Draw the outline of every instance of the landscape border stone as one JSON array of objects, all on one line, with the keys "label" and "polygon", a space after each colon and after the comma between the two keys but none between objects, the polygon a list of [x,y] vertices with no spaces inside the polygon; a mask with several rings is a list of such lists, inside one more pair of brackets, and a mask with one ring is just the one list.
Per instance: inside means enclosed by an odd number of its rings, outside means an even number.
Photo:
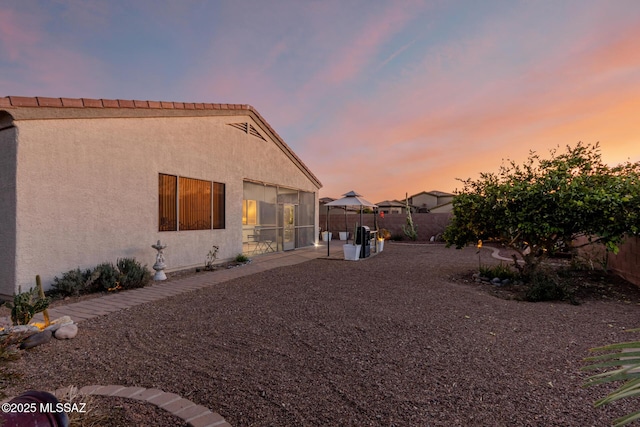
[{"label": "landscape border stone", "polygon": [[[140,387],[127,387],[119,385],[90,385],[80,389],[78,393],[82,395],[92,395],[118,397],[143,401],[154,405],[182,419],[192,427],[232,427],[221,415],[201,405],[196,405],[195,403],[176,394],[157,389],[148,389]],[[65,387],[56,390],[53,394],[59,397],[67,394],[71,387]]]}]

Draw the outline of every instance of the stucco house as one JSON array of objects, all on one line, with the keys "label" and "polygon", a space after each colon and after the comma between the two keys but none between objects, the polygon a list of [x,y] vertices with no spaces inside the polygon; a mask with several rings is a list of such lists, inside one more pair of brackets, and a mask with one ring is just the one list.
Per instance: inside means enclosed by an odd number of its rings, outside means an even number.
[{"label": "stucco house", "polygon": [[409,204],[413,206],[417,209],[417,212],[423,212],[444,213],[452,211],[452,201],[455,195],[448,193],[434,190],[429,192],[425,191],[415,194],[409,197]]},{"label": "stucco house", "polygon": [[375,204],[378,206],[378,211],[387,214],[401,214],[406,213],[406,204],[397,200],[386,200]]},{"label": "stucco house", "polygon": [[150,246],[159,240],[168,245],[164,252],[168,271],[203,265],[213,245],[219,246],[218,258],[223,261],[244,252],[249,254],[288,250],[311,245],[317,241],[319,180],[255,109],[249,105],[29,97],[0,97],[0,281],[0,295],[6,298],[16,292],[19,285],[24,290],[34,285],[37,273],[48,288],[56,276],[76,267],[87,268],[123,257],[134,257],[144,264],[154,265],[156,251]]}]

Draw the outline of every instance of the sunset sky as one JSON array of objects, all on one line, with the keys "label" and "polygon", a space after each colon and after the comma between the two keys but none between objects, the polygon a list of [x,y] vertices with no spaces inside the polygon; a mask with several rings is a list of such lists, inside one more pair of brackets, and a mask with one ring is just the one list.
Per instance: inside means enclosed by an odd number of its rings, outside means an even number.
[{"label": "sunset sky", "polygon": [[354,189],[373,203],[431,190],[452,192],[462,186],[455,178],[476,178],[479,172],[495,171],[505,158],[523,161],[530,149],[546,155],[551,148],[579,142],[600,143],[604,160],[611,164],[640,160],[640,0],[463,1],[239,0],[0,0],[0,96],[33,96],[252,104],[325,185],[319,196],[335,197]]}]

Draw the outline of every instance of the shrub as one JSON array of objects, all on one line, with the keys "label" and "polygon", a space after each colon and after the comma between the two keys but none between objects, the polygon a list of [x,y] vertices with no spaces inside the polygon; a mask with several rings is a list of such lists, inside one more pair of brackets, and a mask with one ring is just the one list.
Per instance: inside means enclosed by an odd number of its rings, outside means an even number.
[{"label": "shrub", "polygon": [[83,271],[78,268],[77,269],[69,271],[63,274],[61,278],[55,277],[50,293],[54,295],[59,295],[64,297],[69,296],[77,296],[85,292],[86,284],[91,280],[92,271],[88,269]]},{"label": "shrub", "polygon": [[151,279],[152,276],[150,271],[133,258],[123,258],[117,260],[117,266],[120,273],[120,285],[122,289],[132,289],[146,286]]},{"label": "shrub", "polygon": [[502,280],[507,279],[511,280],[515,280],[519,275],[515,272],[508,266],[501,263],[500,265],[490,266],[480,266],[479,269],[480,276],[486,277],[490,279],[496,278],[496,277]]},{"label": "shrub", "polygon": [[239,263],[244,263],[248,261],[250,259],[245,255],[243,254],[239,254],[235,257],[235,261]]},{"label": "shrub", "polygon": [[208,253],[206,257],[204,269],[208,271],[213,271],[216,269],[215,264],[217,258],[218,250],[219,252],[219,247],[215,245],[213,245],[211,250]]},{"label": "shrub", "polygon": [[134,258],[123,258],[117,260],[117,265],[107,262],[98,265],[93,270],[89,269],[83,271],[79,269],[71,270],[63,274],[61,278],[55,277],[50,294],[64,296],[77,296],[83,294],[98,292],[105,292],[120,289],[130,289],[144,287],[151,280],[152,274],[145,266],[141,266]]},{"label": "shrub", "polygon": [[556,273],[542,270],[536,270],[528,278],[528,288],[524,298],[527,301],[533,302],[550,301],[561,301],[568,300],[573,304],[577,304],[573,294],[568,287],[560,278]]},{"label": "shrub", "polygon": [[92,275],[95,279],[92,284],[92,286],[86,286],[86,292],[97,292],[114,290],[118,288],[120,281],[120,273],[116,267],[111,263],[107,262],[99,265],[95,268]]}]

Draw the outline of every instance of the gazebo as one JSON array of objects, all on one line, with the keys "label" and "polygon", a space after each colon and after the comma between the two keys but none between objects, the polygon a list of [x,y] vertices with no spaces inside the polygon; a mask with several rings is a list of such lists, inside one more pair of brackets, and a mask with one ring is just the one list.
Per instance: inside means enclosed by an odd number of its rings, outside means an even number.
[{"label": "gazebo", "polygon": [[[355,207],[359,208],[360,216],[360,225],[362,225],[363,208],[368,207],[373,208],[377,208],[377,205],[373,204],[362,197],[362,195],[354,191],[349,192],[344,194],[342,198],[328,203],[326,205],[328,208],[337,206],[346,208],[347,207]],[[329,220],[330,216],[327,210],[326,223],[327,230],[329,230]],[[327,242],[327,256],[329,256],[330,248],[330,239]]]}]

